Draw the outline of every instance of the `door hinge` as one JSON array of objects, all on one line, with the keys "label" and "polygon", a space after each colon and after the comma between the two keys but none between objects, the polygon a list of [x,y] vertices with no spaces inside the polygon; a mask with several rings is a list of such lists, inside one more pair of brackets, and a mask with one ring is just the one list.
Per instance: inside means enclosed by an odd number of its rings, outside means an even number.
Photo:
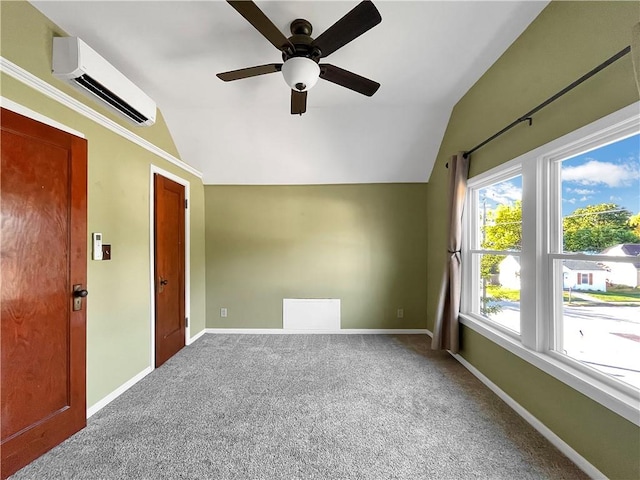
[{"label": "door hinge", "polygon": [[188,209],[188,199],[185,199],[185,209]]},{"label": "door hinge", "polygon": [[186,317],[185,320],[185,327],[189,327],[189,317]]}]

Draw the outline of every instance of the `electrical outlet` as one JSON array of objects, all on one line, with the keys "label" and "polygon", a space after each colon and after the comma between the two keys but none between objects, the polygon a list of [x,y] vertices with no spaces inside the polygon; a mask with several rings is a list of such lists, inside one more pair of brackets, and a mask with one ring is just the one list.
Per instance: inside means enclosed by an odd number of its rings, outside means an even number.
[{"label": "electrical outlet", "polygon": [[220,311],[220,316],[224,318],[226,318],[228,313],[227,308],[221,308]]},{"label": "electrical outlet", "polygon": [[404,313],[403,309],[397,309],[397,318],[400,319],[404,318]]}]

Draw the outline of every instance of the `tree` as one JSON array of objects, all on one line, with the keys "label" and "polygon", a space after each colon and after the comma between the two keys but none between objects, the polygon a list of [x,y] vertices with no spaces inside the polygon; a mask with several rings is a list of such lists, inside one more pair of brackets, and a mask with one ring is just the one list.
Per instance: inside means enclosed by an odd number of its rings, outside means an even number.
[{"label": "tree", "polygon": [[576,209],[573,213],[563,219],[563,242],[565,251],[574,252],[588,252],[597,253],[611,246],[622,243],[635,243],[640,242],[640,236],[632,230],[631,219],[631,212],[615,204],[609,203],[605,203]]},{"label": "tree", "polygon": [[[488,211],[483,226],[481,248],[489,250],[520,250],[522,242],[522,210],[521,201],[517,201],[512,205],[501,204],[494,210]],[[496,302],[507,299],[496,292],[488,296],[486,286],[491,275],[499,273],[499,264],[506,257],[502,255],[486,254],[482,256],[480,267],[483,284],[482,305],[482,314],[489,315],[500,312],[501,308]]]},{"label": "tree", "polygon": [[633,233],[639,237],[640,237],[640,213],[638,213],[630,217],[628,222],[629,224],[633,229]]},{"label": "tree", "polygon": [[[488,211],[486,221],[483,226],[483,239],[481,243],[481,248],[489,250],[520,250],[522,242],[522,208],[521,201],[517,201],[512,205],[501,204],[497,206],[496,210]],[[481,261],[481,277],[487,279],[493,274],[498,273],[498,265],[504,259],[504,255],[484,255]]]},{"label": "tree", "polygon": [[520,250],[522,243],[522,208],[521,201],[517,201],[512,205],[500,204],[495,210],[487,212],[487,221],[484,227],[484,236],[482,244],[482,248],[492,250]]}]

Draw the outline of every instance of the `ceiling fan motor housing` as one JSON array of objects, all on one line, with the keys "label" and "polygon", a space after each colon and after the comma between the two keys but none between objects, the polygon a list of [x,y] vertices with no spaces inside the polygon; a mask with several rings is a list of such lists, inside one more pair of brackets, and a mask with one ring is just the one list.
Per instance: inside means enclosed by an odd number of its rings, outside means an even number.
[{"label": "ceiling fan motor housing", "polygon": [[320,50],[317,46],[313,46],[312,43],[314,39],[310,36],[313,30],[312,25],[310,22],[304,19],[297,19],[290,23],[290,29],[292,34],[288,39],[294,47],[294,50],[283,50],[282,57],[285,62],[290,58],[297,57],[305,57],[310,58],[318,63],[322,55]]}]

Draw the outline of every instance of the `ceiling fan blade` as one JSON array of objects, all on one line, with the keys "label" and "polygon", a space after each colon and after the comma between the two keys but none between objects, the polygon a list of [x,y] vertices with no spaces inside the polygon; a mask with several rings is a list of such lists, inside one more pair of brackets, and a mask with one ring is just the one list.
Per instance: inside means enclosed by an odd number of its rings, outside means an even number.
[{"label": "ceiling fan blade", "polygon": [[293,90],[291,92],[291,114],[297,114],[301,115],[306,112],[307,91],[301,92]]},{"label": "ceiling fan blade", "polygon": [[350,11],[313,41],[312,45],[319,48],[323,58],[328,56],[337,50],[361,35],[381,22],[381,17],[379,12],[372,2],[368,0],[364,0]]},{"label": "ceiling fan blade", "polygon": [[321,73],[320,74],[320,78],[352,90],[367,96],[371,96],[377,91],[381,84],[330,64],[320,64]]},{"label": "ceiling fan blade", "polygon": [[294,46],[285,36],[271,21],[253,1],[247,0],[227,0],[228,3],[250,23],[272,44],[281,51],[294,50]]},{"label": "ceiling fan blade", "polygon": [[278,72],[282,69],[282,63],[274,64],[269,64],[245,68],[221,73],[217,73],[217,77],[226,82],[247,78],[255,76]]}]

